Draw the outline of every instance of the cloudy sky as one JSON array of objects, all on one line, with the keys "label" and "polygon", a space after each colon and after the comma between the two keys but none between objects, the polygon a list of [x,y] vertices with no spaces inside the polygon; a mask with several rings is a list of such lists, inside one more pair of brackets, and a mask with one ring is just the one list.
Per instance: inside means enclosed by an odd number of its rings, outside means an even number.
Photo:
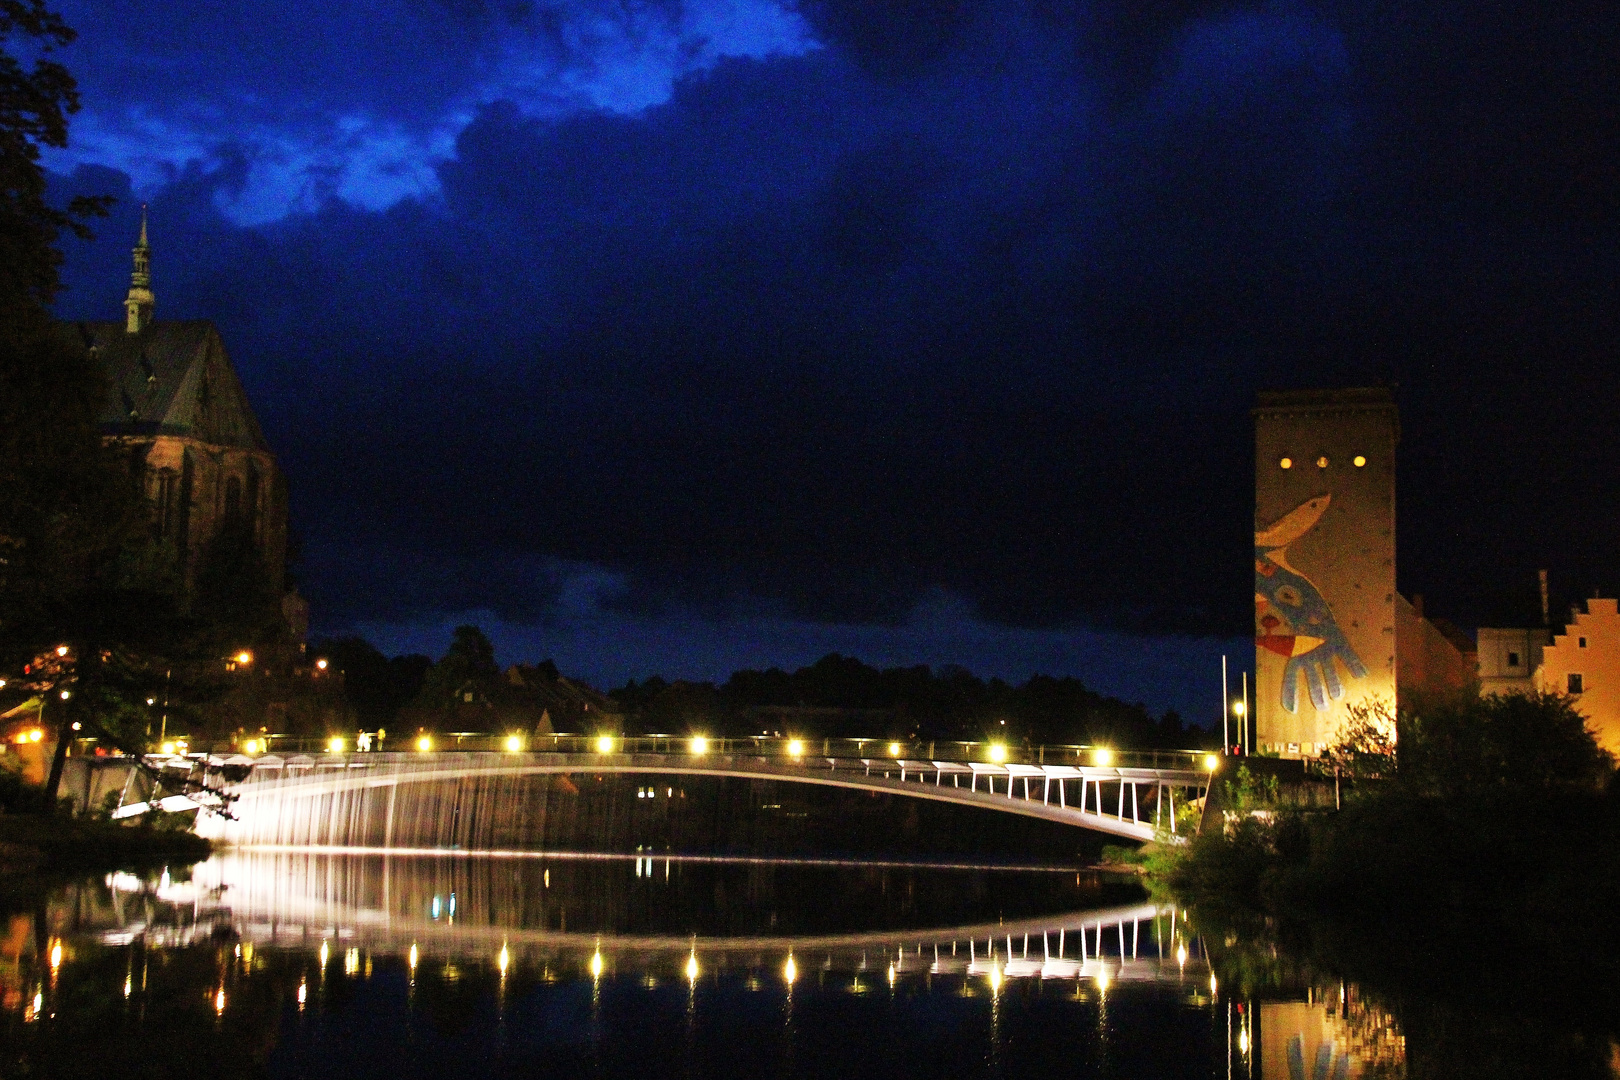
[{"label": "cloudy sky", "polygon": [[121,201],[93,244],[69,243],[62,316],[117,319],[140,202],[151,202],[158,315],[217,321],[291,482],[303,581],[321,631],[362,630],[386,648],[439,652],[456,621],[483,622],[510,661],[544,657],[607,685],[652,673],[714,679],[741,665],[800,665],[833,648],[881,663],[959,663],[985,674],[1071,673],[1125,698],[1215,717],[1220,653],[1239,653],[1250,622],[1250,403],[1257,388],[1395,381],[1401,402],[1400,587],[1465,625],[1508,619],[1543,565],[1565,596],[1620,588],[1616,229],[1620,200],[1620,19],[1609,4],[994,0],[334,0],[62,0],[84,100],[68,150],[48,156],[59,193],[114,193]]}]

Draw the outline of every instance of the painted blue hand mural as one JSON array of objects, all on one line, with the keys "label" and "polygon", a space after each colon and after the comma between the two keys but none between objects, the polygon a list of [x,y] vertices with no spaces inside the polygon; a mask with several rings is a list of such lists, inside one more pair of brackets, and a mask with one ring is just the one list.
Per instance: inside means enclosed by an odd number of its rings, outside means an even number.
[{"label": "painted blue hand mural", "polygon": [[1297,683],[1303,677],[1313,706],[1320,712],[1329,708],[1329,701],[1343,698],[1345,691],[1334,662],[1338,659],[1353,678],[1364,678],[1368,672],[1336,623],[1331,609],[1313,583],[1286,563],[1286,546],[1313,527],[1329,504],[1330,496],[1324,494],[1302,504],[1267,529],[1255,534],[1256,644],[1287,658],[1282,680],[1281,706],[1289,712],[1298,712]]}]

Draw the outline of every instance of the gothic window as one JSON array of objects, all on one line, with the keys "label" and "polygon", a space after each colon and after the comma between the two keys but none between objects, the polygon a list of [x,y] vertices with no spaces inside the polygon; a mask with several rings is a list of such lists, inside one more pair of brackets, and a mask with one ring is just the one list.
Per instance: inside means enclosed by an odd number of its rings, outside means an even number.
[{"label": "gothic window", "polygon": [[240,477],[232,476],[227,479],[225,494],[224,525],[226,529],[232,532],[236,532],[240,530],[242,523],[242,483]]}]

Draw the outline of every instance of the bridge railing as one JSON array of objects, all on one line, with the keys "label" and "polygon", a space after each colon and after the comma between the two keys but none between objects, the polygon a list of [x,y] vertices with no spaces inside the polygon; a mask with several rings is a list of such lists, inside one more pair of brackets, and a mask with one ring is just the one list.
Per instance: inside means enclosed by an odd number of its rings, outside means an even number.
[{"label": "bridge railing", "polygon": [[373,732],[368,739],[349,736],[318,738],[272,736],[255,739],[246,756],[372,752],[512,752],[610,755],[753,756],[779,760],[784,764],[847,761],[903,763],[940,762],[971,764],[1176,769],[1209,769],[1209,750],[1146,749],[1134,750],[1091,744],[1024,745],[991,741],[899,740],[884,738],[819,738],[784,736],[725,738],[690,735],[621,736],[616,734],[451,732],[426,735],[389,735],[379,740]]}]

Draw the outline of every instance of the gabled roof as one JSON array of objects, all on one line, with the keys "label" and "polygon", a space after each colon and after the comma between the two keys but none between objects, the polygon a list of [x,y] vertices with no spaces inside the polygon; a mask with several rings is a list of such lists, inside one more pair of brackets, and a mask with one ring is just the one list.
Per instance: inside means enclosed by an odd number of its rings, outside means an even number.
[{"label": "gabled roof", "polygon": [[180,321],[153,321],[137,334],[129,334],[123,322],[87,322],[63,324],[63,330],[79,347],[95,349],[111,380],[113,388],[100,422],[105,434],[189,436],[207,444],[264,451],[269,449],[215,326],[206,320]]}]

